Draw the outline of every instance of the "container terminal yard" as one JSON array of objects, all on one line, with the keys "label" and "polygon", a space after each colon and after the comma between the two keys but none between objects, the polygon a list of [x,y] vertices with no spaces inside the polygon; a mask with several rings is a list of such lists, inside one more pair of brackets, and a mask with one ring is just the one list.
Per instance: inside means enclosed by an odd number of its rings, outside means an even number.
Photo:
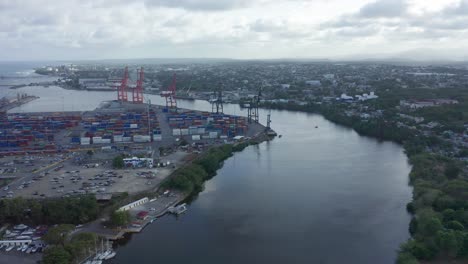
[{"label": "container terminal yard", "polygon": [[[173,190],[163,190],[159,193],[153,192],[159,189],[160,184],[177,169],[189,163],[208,148],[215,146],[253,139],[263,140],[274,131],[263,126],[258,121],[258,105],[253,104],[246,117],[235,116],[224,114],[221,96],[212,102],[213,107],[211,113],[178,108],[175,96],[175,75],[169,88],[160,95],[166,99],[166,106],[154,105],[149,101],[144,103],[142,90],[143,68],[139,72],[139,78],[136,85],[131,92],[131,101],[128,97],[128,74],[125,68],[124,77],[117,86],[117,100],[103,102],[93,111],[14,113],[0,112],[0,198],[7,199],[19,197],[37,199],[58,198],[89,194],[95,196],[97,201],[105,202],[123,193],[128,193],[131,199],[139,195],[151,193],[156,196],[150,199],[146,197],[123,206],[119,210],[128,211],[132,220],[131,224],[115,229],[109,229],[104,226],[107,216],[76,228],[72,233],[92,232],[106,239],[120,239],[125,233],[139,232],[148,224],[168,212],[179,214],[187,209],[184,204],[176,206],[186,198],[186,194]],[[21,232],[10,231],[4,226],[10,235],[8,240],[0,240],[0,246],[5,246],[10,252],[12,247],[17,247],[19,252],[33,253],[47,247],[42,241],[40,235],[36,235],[33,240],[24,242],[24,238],[33,238]],[[82,263],[100,263],[103,252],[93,251]],[[34,263],[38,257],[26,257],[20,253],[7,253],[9,258],[18,258],[28,263]],[[116,169],[114,164],[117,157],[122,157],[123,168]],[[40,227],[28,227],[27,231],[36,234],[34,230]],[[21,99],[31,100],[24,95]]]},{"label": "container terminal yard", "polygon": [[[0,179],[4,185],[0,190],[0,198],[7,199],[18,197],[38,199],[68,197],[76,195],[93,194],[98,201],[106,202],[123,192],[136,195],[143,192],[157,190],[161,182],[177,169],[196,158],[199,153],[212,146],[265,136],[265,127],[255,122],[249,123],[247,118],[219,113],[202,112],[183,109],[170,109],[163,106],[116,101],[102,102],[94,111],[78,112],[58,112],[9,114],[4,112],[0,114]],[[118,229],[108,229],[102,224],[108,219],[102,218],[77,228],[73,233],[92,232],[104,239],[118,239],[123,237],[125,233],[140,232],[144,227],[169,211],[174,210],[177,214],[184,206],[174,207],[184,199],[185,195],[174,190],[168,190],[152,199],[140,199],[122,207],[130,213],[132,221],[129,225]],[[39,252],[46,247],[38,234],[33,240],[17,240],[24,237],[23,233],[10,231],[18,237],[0,240],[0,244],[9,249],[14,245],[17,250],[1,253],[3,257],[23,263],[34,263],[39,258],[33,252]],[[113,158],[121,155],[125,156],[123,169],[113,169]],[[97,251],[91,253],[86,259],[90,263],[104,253]]]},{"label": "container terminal yard", "polygon": [[[257,123],[248,123],[245,117],[180,109],[171,112],[165,107],[156,105],[125,103],[115,101],[103,102],[95,111],[81,112],[68,112],[13,114],[1,113],[0,119],[0,179],[13,181],[0,190],[0,194],[4,199],[18,196],[29,197],[54,197],[90,193],[137,192],[154,187],[187,159],[209,146],[231,142],[247,137],[254,137],[265,131],[265,127]],[[112,171],[112,159],[121,154],[126,155],[125,164],[128,169]]]}]

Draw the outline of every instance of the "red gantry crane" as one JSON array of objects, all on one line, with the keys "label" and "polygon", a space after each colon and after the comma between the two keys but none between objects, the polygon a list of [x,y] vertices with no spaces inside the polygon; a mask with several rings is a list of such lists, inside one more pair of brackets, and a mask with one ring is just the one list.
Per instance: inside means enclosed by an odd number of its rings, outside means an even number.
[{"label": "red gantry crane", "polygon": [[169,109],[177,109],[177,104],[175,96],[176,96],[176,74],[174,73],[171,84],[170,85],[166,91],[162,91],[161,94],[161,96],[166,98],[166,107],[168,110],[169,112]]},{"label": "red gantry crane", "polygon": [[133,90],[132,95],[132,99],[133,103],[135,103],[139,104],[143,103],[143,87],[144,71],[142,66],[141,69],[137,71],[138,78],[136,87]]},{"label": "red gantry crane", "polygon": [[128,76],[128,67],[125,67],[124,74],[124,76],[119,87],[118,88],[118,101],[125,102],[129,101],[128,100],[127,94]]}]

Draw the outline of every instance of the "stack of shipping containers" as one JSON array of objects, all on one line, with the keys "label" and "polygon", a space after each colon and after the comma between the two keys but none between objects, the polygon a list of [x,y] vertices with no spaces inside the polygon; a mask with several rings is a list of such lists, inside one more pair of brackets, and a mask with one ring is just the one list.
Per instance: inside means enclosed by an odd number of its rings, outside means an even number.
[{"label": "stack of shipping containers", "polygon": [[[155,111],[150,111],[149,114],[150,122],[148,122],[148,112],[132,112],[108,114],[96,114],[92,116],[83,117],[83,121],[82,124],[85,131],[84,135],[79,139],[81,145],[96,144],[121,143],[136,142],[136,143],[145,142],[151,142],[155,137],[155,140],[161,140],[159,122],[158,122]],[[148,124],[151,126],[148,129]]]},{"label": "stack of shipping containers", "polygon": [[45,153],[54,153],[57,149],[54,140],[55,134],[64,129],[70,129],[78,125],[81,119],[81,115],[65,115],[62,113],[48,113],[43,115],[25,114],[0,114],[0,152],[4,155],[13,155],[17,154],[21,155],[27,153],[36,153],[40,152]]},{"label": "stack of shipping containers", "polygon": [[245,135],[247,128],[246,123],[246,119],[243,117],[234,116],[222,114],[215,114],[207,112],[202,112],[188,111],[181,113],[171,113],[167,115],[169,125],[171,128],[174,136],[179,136],[198,135],[202,138],[206,139],[211,138],[216,138],[220,136],[234,137],[240,135]]}]

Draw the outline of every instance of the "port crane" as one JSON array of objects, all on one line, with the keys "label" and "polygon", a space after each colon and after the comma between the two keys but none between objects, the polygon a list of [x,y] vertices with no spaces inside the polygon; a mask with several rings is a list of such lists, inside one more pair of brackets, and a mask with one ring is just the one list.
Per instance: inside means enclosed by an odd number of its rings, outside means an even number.
[{"label": "port crane", "polygon": [[125,67],[124,72],[124,76],[117,90],[118,90],[118,101],[125,102],[129,101],[128,100],[127,94],[128,78],[128,67]]},{"label": "port crane", "polygon": [[169,111],[171,109],[176,111],[177,109],[177,104],[175,96],[176,96],[176,75],[174,72],[173,76],[172,81],[170,85],[167,89],[166,91],[162,91],[160,95],[166,99],[166,107],[168,110]]},{"label": "port crane", "polygon": [[262,96],[262,87],[260,87],[257,95],[251,98],[251,100],[250,104],[247,105],[248,111],[248,123],[258,123],[259,121],[259,107],[260,99]]},{"label": "port crane", "polygon": [[218,87],[219,88],[214,89],[213,94],[213,98],[211,102],[212,104],[212,113],[221,114],[223,113],[223,100],[222,96],[223,88],[223,84],[220,83]]},{"label": "port crane", "polygon": [[189,95],[192,85],[192,82],[191,82],[186,92],[187,95]]},{"label": "port crane", "polygon": [[138,78],[136,86],[132,91],[132,99],[133,103],[140,104],[144,103],[143,102],[143,89],[144,71],[142,66],[137,72]]}]

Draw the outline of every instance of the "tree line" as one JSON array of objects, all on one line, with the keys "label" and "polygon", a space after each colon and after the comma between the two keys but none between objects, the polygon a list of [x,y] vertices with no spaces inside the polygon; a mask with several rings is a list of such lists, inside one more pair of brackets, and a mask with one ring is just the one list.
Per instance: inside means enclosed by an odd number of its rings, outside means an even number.
[{"label": "tree line", "polygon": [[38,200],[36,199],[27,199],[20,197],[12,199],[4,199],[0,200],[0,222],[5,223],[17,224],[22,223],[35,225],[44,224],[48,225],[59,224],[80,224],[92,221],[98,218],[99,206],[93,194],[81,196],[64,198]]},{"label": "tree line", "polygon": [[250,144],[245,142],[234,145],[225,145],[209,149],[205,154],[198,158],[192,163],[177,170],[169,179],[162,183],[161,188],[169,189],[171,188],[180,190],[188,194],[192,194],[197,193],[203,190],[203,185],[205,181],[210,179],[216,175],[216,171],[222,166],[222,162],[228,158],[234,153],[242,150]]}]

